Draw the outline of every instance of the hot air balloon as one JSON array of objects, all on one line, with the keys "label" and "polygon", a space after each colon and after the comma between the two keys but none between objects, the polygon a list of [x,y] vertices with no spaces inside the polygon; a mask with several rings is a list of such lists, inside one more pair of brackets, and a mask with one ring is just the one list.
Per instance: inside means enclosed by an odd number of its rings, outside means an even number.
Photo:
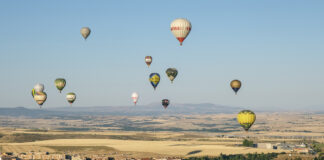
[{"label": "hot air balloon", "polygon": [[72,104],[76,99],[76,94],[72,92],[68,93],[67,92],[66,97],[67,101],[72,105]]},{"label": "hot air balloon", "polygon": [[237,116],[238,123],[243,127],[245,131],[248,131],[251,126],[252,126],[256,119],[256,116],[254,112],[249,110],[243,110],[239,112]]},{"label": "hot air balloon", "polygon": [[233,90],[234,90],[234,91],[236,95],[241,86],[241,82],[238,80],[234,80],[232,81],[231,81],[230,85]]},{"label": "hot air balloon", "polygon": [[163,99],[162,102],[163,107],[166,109],[167,108],[169,104],[169,100],[167,99]]},{"label": "hot air balloon", "polygon": [[131,96],[132,99],[134,104],[136,105],[137,102],[139,97],[137,93],[135,92],[133,92]]},{"label": "hot air balloon", "polygon": [[66,84],[66,80],[62,78],[57,78],[55,81],[55,85],[60,92],[61,94],[61,92],[65,86]]},{"label": "hot air balloon", "polygon": [[32,93],[32,97],[34,97],[35,93],[36,93],[34,88],[33,90],[32,88],[31,95]]},{"label": "hot air balloon", "polygon": [[47,98],[47,94],[44,92],[38,92],[34,95],[34,99],[36,102],[40,107],[41,109],[41,107],[46,100]]},{"label": "hot air balloon", "polygon": [[160,79],[160,75],[157,73],[151,73],[149,77],[149,82],[150,80],[152,87],[153,85],[154,91],[159,83]]},{"label": "hot air balloon", "polygon": [[84,28],[81,28],[80,32],[83,38],[86,40],[88,36],[89,36],[91,32],[90,28],[86,27],[82,27]]},{"label": "hot air balloon", "polygon": [[171,81],[172,84],[173,82],[173,81],[176,77],[178,73],[177,69],[175,68],[168,68],[166,71],[166,73],[168,77]]},{"label": "hot air balloon", "polygon": [[180,43],[181,46],[183,42],[190,32],[192,27],[191,28],[191,24],[187,19],[181,18],[177,18],[179,19],[175,19],[171,24],[171,31],[176,38],[177,38]]},{"label": "hot air balloon", "polygon": [[145,59],[145,61],[148,66],[149,67],[152,62],[152,57],[150,56],[146,56]]},{"label": "hot air balloon", "polygon": [[44,90],[44,85],[40,83],[39,83],[34,86],[34,90],[36,93],[39,92],[43,92]]}]

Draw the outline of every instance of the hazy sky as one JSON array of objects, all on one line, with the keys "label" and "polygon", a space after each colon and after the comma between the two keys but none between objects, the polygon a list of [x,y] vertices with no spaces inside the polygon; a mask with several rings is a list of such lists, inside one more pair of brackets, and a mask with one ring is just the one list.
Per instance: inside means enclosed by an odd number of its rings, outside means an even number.
[{"label": "hazy sky", "polygon": [[[315,106],[323,106],[324,102],[324,1],[275,0],[267,1],[252,0],[242,1],[220,1],[208,0],[204,1],[184,0],[154,1],[150,0],[86,1],[67,0],[55,1],[22,1],[12,0],[0,2],[0,68],[1,78],[0,107],[13,107],[20,106],[38,108],[30,93],[35,83],[44,83],[48,98],[43,107],[69,106],[65,99],[65,94],[72,91],[78,94],[74,106],[91,106],[132,105],[131,93],[136,90],[140,96],[139,104],[147,104],[160,101],[164,98],[170,99],[171,103],[212,103],[233,106],[242,106],[250,108],[297,108]],[[181,47],[170,31],[170,23],[176,18],[185,17],[192,22],[192,31]],[[163,77],[155,92],[147,79],[151,72],[158,72]],[[175,67],[180,72],[172,85],[164,72],[169,67]],[[67,85],[60,95],[54,85],[54,80],[59,77],[67,78]],[[243,86],[236,97],[229,84],[232,79],[241,79]],[[85,26],[91,27],[92,32],[86,42],[80,35],[80,29]],[[146,65],[143,58],[148,55],[153,56],[153,63],[149,69]]]}]

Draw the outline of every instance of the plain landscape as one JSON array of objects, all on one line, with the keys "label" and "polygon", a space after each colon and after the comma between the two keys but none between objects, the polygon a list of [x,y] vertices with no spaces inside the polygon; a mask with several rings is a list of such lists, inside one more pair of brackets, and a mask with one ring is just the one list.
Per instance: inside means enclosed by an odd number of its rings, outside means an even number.
[{"label": "plain landscape", "polygon": [[147,157],[180,157],[203,156],[217,156],[221,154],[232,154],[288,152],[280,149],[265,149],[246,147],[242,146],[242,140],[247,139],[252,140],[256,143],[289,143],[298,144],[309,141],[324,142],[324,117],[322,113],[285,112],[256,112],[257,120],[249,132],[245,132],[237,122],[235,113],[241,108],[234,108],[209,104],[201,104],[200,109],[198,104],[189,106],[184,113],[179,114],[186,105],[174,106],[167,110],[153,106],[111,107],[75,108],[71,107],[51,109],[29,109],[22,107],[0,109],[1,135],[1,152],[14,152],[18,153],[36,151],[58,153],[91,154],[109,154],[118,157],[140,158]]}]

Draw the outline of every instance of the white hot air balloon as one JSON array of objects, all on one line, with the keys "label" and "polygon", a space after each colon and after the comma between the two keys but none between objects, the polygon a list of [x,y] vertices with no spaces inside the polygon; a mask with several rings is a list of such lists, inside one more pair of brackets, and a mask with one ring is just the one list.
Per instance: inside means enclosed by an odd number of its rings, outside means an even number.
[{"label": "white hot air balloon", "polygon": [[44,85],[40,83],[39,83],[34,86],[34,90],[36,93],[41,92],[45,91],[44,90]]},{"label": "white hot air balloon", "polygon": [[72,105],[72,104],[76,99],[76,94],[72,92],[68,93],[67,92],[66,98],[68,102]]},{"label": "white hot air balloon", "polygon": [[83,38],[86,39],[88,39],[86,38],[90,35],[91,31],[90,28],[86,27],[82,27],[84,28],[81,28],[80,32]]},{"label": "white hot air balloon", "polygon": [[137,102],[139,97],[137,93],[135,92],[133,92],[131,96],[132,99],[134,104],[136,105]]},{"label": "white hot air balloon", "polygon": [[179,19],[175,19],[171,24],[171,31],[176,38],[177,38],[180,43],[181,46],[183,42],[186,38],[190,32],[192,27],[190,22],[186,19],[182,18],[177,18]]}]

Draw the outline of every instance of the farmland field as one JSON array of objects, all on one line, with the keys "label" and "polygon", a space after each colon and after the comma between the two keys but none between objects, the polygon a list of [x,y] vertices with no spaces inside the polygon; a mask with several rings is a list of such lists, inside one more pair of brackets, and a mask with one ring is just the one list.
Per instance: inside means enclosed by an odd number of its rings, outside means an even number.
[{"label": "farmland field", "polygon": [[[262,142],[277,143],[284,142],[295,143],[297,144],[306,141],[312,141],[323,142],[324,130],[324,119],[322,115],[318,114],[309,115],[286,113],[265,113],[258,114],[256,123],[248,133],[243,131],[234,118],[235,114],[197,115],[187,116],[189,115],[168,117],[166,116],[157,117],[141,116],[135,116],[95,117],[91,120],[82,121],[81,119],[65,120],[63,124],[61,119],[35,119],[23,117],[16,118],[12,117],[7,118],[5,122],[9,124],[14,124],[18,128],[12,128],[4,127],[0,128],[0,140],[2,152],[14,152],[18,153],[35,151],[36,152],[67,153],[92,154],[106,154],[123,157],[163,157],[170,156],[174,157],[207,156],[216,156],[220,154],[266,153],[277,152],[283,152],[283,150],[264,149],[245,147],[241,146],[243,139],[247,138],[255,143]],[[88,128],[85,130],[79,130],[69,131],[63,128],[65,127]],[[135,130],[127,130],[124,125],[131,126],[128,128],[138,128]],[[115,128],[107,127],[104,124],[114,125]],[[34,127],[37,123],[39,127]]]}]

